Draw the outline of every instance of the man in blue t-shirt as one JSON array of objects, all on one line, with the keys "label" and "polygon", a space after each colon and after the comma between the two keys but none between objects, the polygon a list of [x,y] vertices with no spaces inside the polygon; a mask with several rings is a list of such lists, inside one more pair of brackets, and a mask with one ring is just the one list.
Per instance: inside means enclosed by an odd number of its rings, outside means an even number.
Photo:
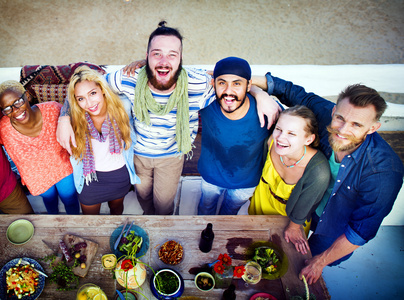
[{"label": "man in blue t-shirt", "polygon": [[200,111],[202,122],[202,136],[201,155],[198,162],[198,169],[202,179],[201,189],[202,193],[198,208],[198,215],[213,215],[217,213],[219,197],[223,196],[223,200],[218,214],[231,215],[237,214],[242,205],[246,203],[252,195],[259,181],[265,159],[265,145],[270,132],[266,127],[261,127],[256,107],[256,100],[248,93],[251,88],[251,68],[246,60],[234,57],[228,57],[217,62],[214,69],[212,83],[215,89],[216,101],[209,106]]}]

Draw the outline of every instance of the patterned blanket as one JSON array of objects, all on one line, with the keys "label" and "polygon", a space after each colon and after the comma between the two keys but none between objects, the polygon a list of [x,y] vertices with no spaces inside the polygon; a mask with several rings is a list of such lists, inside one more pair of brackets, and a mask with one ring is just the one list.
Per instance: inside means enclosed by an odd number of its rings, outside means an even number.
[{"label": "patterned blanket", "polygon": [[27,65],[21,68],[20,81],[27,91],[28,92],[31,104],[46,101],[57,101],[62,102],[66,95],[66,89],[71,76],[77,67],[85,65],[100,72],[102,74],[106,73],[102,66],[84,62],[72,63],[74,64],[56,66],[42,65]]}]

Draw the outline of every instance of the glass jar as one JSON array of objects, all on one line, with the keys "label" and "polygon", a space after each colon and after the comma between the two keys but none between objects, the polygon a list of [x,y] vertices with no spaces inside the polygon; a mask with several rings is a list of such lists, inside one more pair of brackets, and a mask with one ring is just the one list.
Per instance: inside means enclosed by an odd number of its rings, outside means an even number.
[{"label": "glass jar", "polygon": [[224,269],[223,275],[216,272],[213,270],[213,274],[215,281],[215,288],[228,288],[230,285],[232,281],[233,277],[233,267],[231,266],[226,266]]}]

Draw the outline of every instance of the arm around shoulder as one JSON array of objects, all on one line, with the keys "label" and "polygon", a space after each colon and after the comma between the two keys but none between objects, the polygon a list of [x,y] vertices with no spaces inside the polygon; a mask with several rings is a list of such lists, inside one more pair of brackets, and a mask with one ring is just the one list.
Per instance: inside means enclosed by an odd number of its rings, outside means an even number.
[{"label": "arm around shoulder", "polygon": [[56,136],[57,140],[62,147],[67,150],[70,155],[72,155],[71,147],[70,144],[70,140],[74,147],[77,147],[74,134],[73,129],[70,122],[70,117],[68,116],[59,117],[56,133]]},{"label": "arm around shoulder", "polygon": [[335,104],[313,93],[307,93],[303,87],[295,84],[293,82],[284,80],[280,78],[274,76],[273,77],[269,71],[265,76],[267,83],[267,89],[268,93],[273,95],[277,97],[282,103],[289,107],[297,105],[303,105],[309,108],[317,115],[323,113],[326,109],[331,111]]}]

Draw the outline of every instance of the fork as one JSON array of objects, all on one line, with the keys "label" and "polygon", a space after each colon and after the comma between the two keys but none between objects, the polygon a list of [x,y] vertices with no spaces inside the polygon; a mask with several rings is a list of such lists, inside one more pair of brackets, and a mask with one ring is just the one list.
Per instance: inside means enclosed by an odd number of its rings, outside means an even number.
[{"label": "fork", "polygon": [[48,277],[48,275],[47,275],[43,272],[37,269],[32,266],[31,265],[30,263],[22,259],[20,259],[18,263],[18,264],[29,265],[31,266],[33,270],[42,275],[46,277]]}]

